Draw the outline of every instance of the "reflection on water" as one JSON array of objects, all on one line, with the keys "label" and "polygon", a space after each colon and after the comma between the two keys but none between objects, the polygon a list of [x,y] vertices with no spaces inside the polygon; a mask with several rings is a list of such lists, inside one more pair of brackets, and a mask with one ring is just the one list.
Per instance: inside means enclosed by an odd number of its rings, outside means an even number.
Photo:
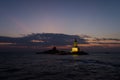
[{"label": "reflection on water", "polygon": [[104,80],[118,80],[120,79],[119,74],[120,76],[120,56],[117,54],[100,54],[82,55],[81,56],[75,55],[55,55],[43,54],[25,53],[1,53],[0,56],[0,80],[62,80],[99,80],[97,79]]}]

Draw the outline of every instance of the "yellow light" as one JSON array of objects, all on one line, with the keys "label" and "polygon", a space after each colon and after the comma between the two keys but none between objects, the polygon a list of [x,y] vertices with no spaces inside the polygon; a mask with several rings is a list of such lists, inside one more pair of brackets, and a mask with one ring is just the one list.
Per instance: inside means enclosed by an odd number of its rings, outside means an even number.
[{"label": "yellow light", "polygon": [[72,52],[78,52],[78,48],[72,48]]}]

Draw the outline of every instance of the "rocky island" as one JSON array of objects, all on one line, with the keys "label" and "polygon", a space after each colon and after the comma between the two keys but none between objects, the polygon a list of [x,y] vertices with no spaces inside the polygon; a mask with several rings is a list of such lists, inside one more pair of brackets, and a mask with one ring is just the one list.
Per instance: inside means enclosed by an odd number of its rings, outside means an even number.
[{"label": "rocky island", "polygon": [[66,55],[87,55],[88,53],[80,50],[80,49],[77,45],[77,40],[75,38],[72,49],[70,52],[66,51],[62,51],[58,50],[55,46],[50,50],[48,50],[41,52],[36,52],[36,54],[44,54],[42,53],[47,54],[53,54]]}]

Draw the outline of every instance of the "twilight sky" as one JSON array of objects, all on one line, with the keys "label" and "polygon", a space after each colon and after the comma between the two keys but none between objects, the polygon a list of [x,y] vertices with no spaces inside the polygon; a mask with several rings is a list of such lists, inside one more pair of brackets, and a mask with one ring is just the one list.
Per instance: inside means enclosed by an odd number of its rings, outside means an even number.
[{"label": "twilight sky", "polygon": [[0,36],[11,36],[15,37],[16,36],[20,36],[21,34],[40,33],[44,32],[45,33],[56,33],[75,34],[83,34],[92,36],[96,37],[115,38],[120,38],[120,0],[0,0]]}]

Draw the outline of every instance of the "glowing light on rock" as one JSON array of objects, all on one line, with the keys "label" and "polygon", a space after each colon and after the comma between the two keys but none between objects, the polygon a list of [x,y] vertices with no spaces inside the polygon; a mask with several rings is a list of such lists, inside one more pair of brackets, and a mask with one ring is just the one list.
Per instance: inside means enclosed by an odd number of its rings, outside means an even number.
[{"label": "glowing light on rock", "polygon": [[78,48],[72,48],[72,52],[78,52],[79,51]]}]

